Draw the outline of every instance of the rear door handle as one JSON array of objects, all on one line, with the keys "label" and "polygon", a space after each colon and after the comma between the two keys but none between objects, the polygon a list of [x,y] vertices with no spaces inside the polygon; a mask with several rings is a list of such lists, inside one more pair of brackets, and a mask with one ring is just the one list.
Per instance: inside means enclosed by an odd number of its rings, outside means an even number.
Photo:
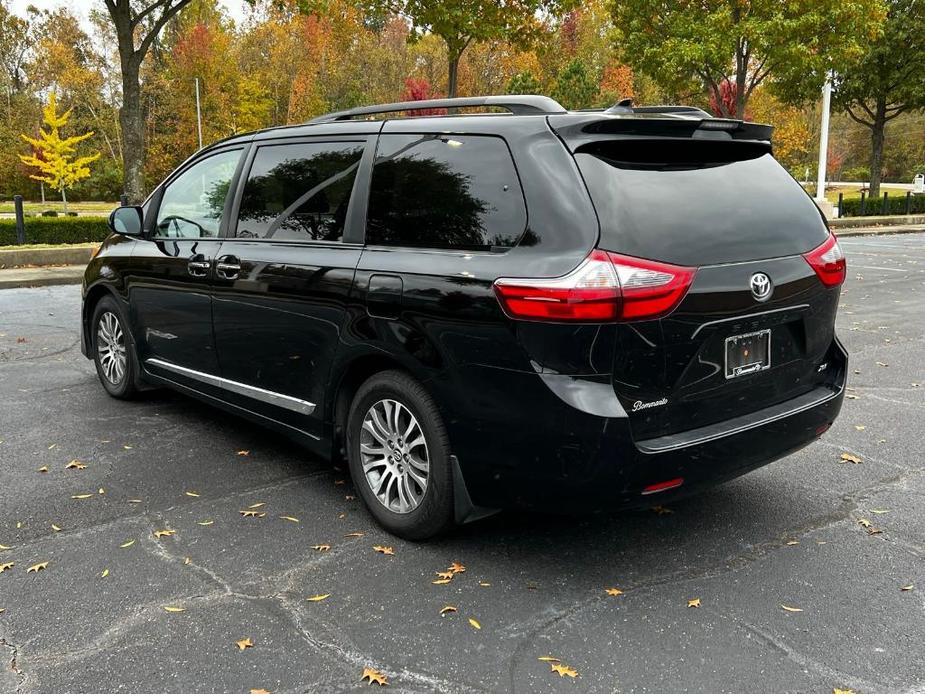
[{"label": "rear door handle", "polygon": [[206,277],[211,267],[211,262],[205,258],[205,256],[201,254],[197,254],[188,260],[188,273],[194,277]]},{"label": "rear door handle", "polygon": [[240,260],[237,257],[230,255],[219,257],[216,263],[216,272],[218,276],[224,279],[232,280],[237,278],[241,270]]}]

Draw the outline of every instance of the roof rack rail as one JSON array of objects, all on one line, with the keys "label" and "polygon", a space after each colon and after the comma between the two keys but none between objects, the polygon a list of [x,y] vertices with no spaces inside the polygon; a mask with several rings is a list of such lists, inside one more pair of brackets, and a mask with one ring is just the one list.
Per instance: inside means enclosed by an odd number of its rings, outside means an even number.
[{"label": "roof rack rail", "polygon": [[657,105],[653,106],[642,106],[633,108],[633,113],[642,113],[657,114],[661,113],[668,114],[689,114],[704,117],[712,118],[711,114],[697,107],[680,105]]},{"label": "roof rack rail", "polygon": [[360,107],[326,114],[309,120],[306,124],[315,124],[349,120],[359,116],[375,115],[395,112],[458,108],[487,107],[494,107],[506,109],[515,115],[527,115],[565,113],[566,109],[554,100],[548,97],[536,95],[498,95],[494,96],[464,97],[423,100],[400,102]]}]

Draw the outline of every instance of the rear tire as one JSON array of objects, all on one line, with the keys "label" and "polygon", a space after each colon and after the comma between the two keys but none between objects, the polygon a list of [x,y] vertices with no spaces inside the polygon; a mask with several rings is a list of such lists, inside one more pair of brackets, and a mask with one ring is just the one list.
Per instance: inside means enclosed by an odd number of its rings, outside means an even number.
[{"label": "rear tire", "polygon": [[349,467],[354,484],[374,518],[391,533],[408,540],[425,540],[447,531],[454,523],[453,481],[449,442],[441,417],[434,401],[419,382],[401,371],[386,371],[373,376],[360,386],[350,406],[347,422],[346,448]]},{"label": "rear tire", "polygon": [[131,399],[137,396],[139,392],[136,383],[138,372],[135,344],[131,337],[123,312],[114,298],[106,296],[99,301],[94,309],[90,324],[90,337],[93,359],[101,383],[109,395],[118,399]]}]

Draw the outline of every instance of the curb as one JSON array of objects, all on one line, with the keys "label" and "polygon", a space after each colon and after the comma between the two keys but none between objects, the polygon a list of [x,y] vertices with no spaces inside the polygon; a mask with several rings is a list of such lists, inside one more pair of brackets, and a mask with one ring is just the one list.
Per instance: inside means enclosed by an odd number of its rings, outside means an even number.
[{"label": "curb", "polygon": [[34,248],[6,249],[0,248],[0,269],[22,266],[67,265],[86,265],[90,260],[93,251],[99,244],[74,244],[56,248]]},{"label": "curb", "polygon": [[844,238],[856,236],[872,236],[892,234],[904,234],[921,233],[925,232],[925,225],[904,225],[900,226],[869,227],[861,228],[849,228],[845,229],[831,228],[838,238]]},{"label": "curb", "polygon": [[62,266],[14,269],[0,270],[0,290],[4,289],[25,288],[73,284],[82,284],[86,264],[75,264]]}]

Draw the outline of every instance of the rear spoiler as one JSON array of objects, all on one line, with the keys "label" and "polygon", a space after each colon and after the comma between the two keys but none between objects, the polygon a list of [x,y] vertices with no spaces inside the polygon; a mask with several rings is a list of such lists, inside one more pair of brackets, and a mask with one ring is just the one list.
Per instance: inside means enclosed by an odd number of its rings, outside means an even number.
[{"label": "rear spoiler", "polygon": [[673,113],[659,112],[650,114],[640,113],[630,117],[602,113],[588,114],[574,113],[548,116],[549,125],[573,152],[585,145],[603,139],[649,139],[654,138],[727,140],[739,140],[766,144],[770,147],[773,126],[732,119],[711,118],[702,112],[689,111]]}]

